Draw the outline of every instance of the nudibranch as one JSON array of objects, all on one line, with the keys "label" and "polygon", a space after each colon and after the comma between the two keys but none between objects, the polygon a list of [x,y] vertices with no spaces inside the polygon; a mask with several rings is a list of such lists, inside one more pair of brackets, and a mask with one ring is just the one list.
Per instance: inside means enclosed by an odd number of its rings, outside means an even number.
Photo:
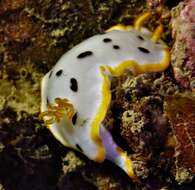
[{"label": "nudibranch", "polygon": [[103,34],[93,36],[77,45],[62,56],[55,66],[45,75],[42,81],[41,93],[42,99],[40,116],[44,120],[45,124],[55,137],[58,140],[64,145],[81,152],[90,159],[98,162],[102,162],[107,159],[113,162],[123,169],[131,178],[136,178],[133,169],[132,161],[125,151],[120,148],[114,141],[110,132],[104,127],[103,122],[110,105],[111,99],[111,91],[110,87],[112,78],[122,75],[126,70],[130,70],[136,74],[147,72],[159,72],[164,70],[168,67],[170,60],[170,56],[167,45],[160,39],[162,32],[162,25],[157,26],[154,32],[150,32],[147,28],[143,27],[145,21],[149,19],[151,14],[147,12],[136,19],[134,26],[117,25],[112,27]]}]

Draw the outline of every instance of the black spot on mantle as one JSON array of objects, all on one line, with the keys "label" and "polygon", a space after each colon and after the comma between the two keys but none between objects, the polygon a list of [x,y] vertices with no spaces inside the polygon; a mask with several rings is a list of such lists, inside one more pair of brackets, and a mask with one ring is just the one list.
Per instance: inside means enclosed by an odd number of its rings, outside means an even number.
[{"label": "black spot on mantle", "polygon": [[109,38],[105,38],[104,37],[103,42],[107,43],[113,41]]},{"label": "black spot on mantle", "polygon": [[80,145],[78,144],[76,144],[76,148],[80,151],[83,152],[83,151]]},{"label": "black spot on mantle", "polygon": [[83,58],[93,55],[92,54],[94,53],[90,51],[86,51],[84,52],[83,52],[76,57],[80,59]]},{"label": "black spot on mantle", "polygon": [[141,40],[144,41],[144,38],[140,35],[136,36]]},{"label": "black spot on mantle", "polygon": [[113,48],[117,50],[118,49],[119,49],[121,48],[117,45],[113,45]]},{"label": "black spot on mantle", "polygon": [[77,113],[75,113],[72,118],[72,122],[74,126],[75,125],[77,120]]},{"label": "black spot on mantle", "polygon": [[70,81],[70,89],[75,92],[79,91],[78,90],[78,83],[76,79],[75,78],[71,78]]},{"label": "black spot on mantle", "polygon": [[58,76],[58,77],[62,74],[63,70],[60,70],[56,72],[56,76]]},{"label": "black spot on mantle", "polygon": [[47,106],[49,105],[49,98],[48,97],[46,98]]},{"label": "black spot on mantle", "polygon": [[151,52],[147,49],[142,47],[138,47],[138,49],[142,52],[147,54]]}]

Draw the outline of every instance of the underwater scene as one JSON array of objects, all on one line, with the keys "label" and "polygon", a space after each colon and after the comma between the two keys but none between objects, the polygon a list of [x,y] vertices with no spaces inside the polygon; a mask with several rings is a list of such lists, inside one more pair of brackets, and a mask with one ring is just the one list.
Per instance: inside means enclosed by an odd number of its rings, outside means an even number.
[{"label": "underwater scene", "polygon": [[195,190],[195,18],[195,0],[87,0],[83,1],[75,0],[0,0],[0,190]]}]

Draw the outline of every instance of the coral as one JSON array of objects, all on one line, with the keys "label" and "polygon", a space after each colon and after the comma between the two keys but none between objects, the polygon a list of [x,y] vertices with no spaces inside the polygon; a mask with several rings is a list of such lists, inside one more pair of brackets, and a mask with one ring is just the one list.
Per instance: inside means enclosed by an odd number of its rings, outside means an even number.
[{"label": "coral", "polygon": [[4,0],[0,2],[0,15],[1,15],[9,11],[15,11],[24,7],[25,3],[25,0]]},{"label": "coral", "polygon": [[195,2],[192,0],[188,1],[182,2],[179,5],[172,10],[172,26],[173,30],[172,35],[175,40],[175,41],[172,52],[172,62],[175,78],[177,81],[183,88],[190,89],[194,92],[195,76],[195,54],[194,56],[195,48],[195,35],[194,37],[195,29]]},{"label": "coral", "polygon": [[[106,119],[106,124],[112,123],[112,127],[108,128],[112,133],[115,139],[123,148],[127,150],[133,161],[135,171],[137,176],[139,176],[152,189],[162,188],[166,185],[169,190],[175,181],[180,184],[182,183],[191,181],[194,175],[194,130],[194,102],[195,100],[193,94],[176,95],[179,93],[180,89],[175,83],[171,67],[163,74],[144,74],[134,77],[130,74],[125,75],[119,79],[114,81],[112,85],[113,91],[112,95],[113,99],[110,111],[107,117],[114,118],[118,118],[109,123],[109,118]],[[180,187],[185,189],[185,184]],[[156,183],[154,184],[152,179],[155,179]],[[169,126],[168,120],[171,122]],[[192,187],[194,182],[192,182]]]},{"label": "coral", "polygon": [[9,108],[5,110],[0,112],[0,116],[1,120],[0,125],[0,141],[3,146],[0,153],[0,180],[3,185],[4,189],[42,189],[54,187],[59,173],[58,171],[59,165],[56,158],[56,154],[52,154],[51,146],[50,149],[43,140],[42,135],[45,134],[45,140],[52,141],[52,139],[49,140],[49,136],[47,136],[47,130],[42,134],[41,130],[36,131],[35,125],[39,125],[38,120],[30,116],[29,116],[18,121],[15,120],[16,116],[15,112]]},{"label": "coral", "polygon": [[33,31],[34,29],[32,25],[33,25],[33,22],[24,14],[19,14],[21,15],[14,16],[9,18],[4,27],[4,31],[7,38],[6,40],[15,41],[20,43],[29,41],[32,36]]},{"label": "coral", "polygon": [[5,90],[0,91],[0,108],[2,109],[8,107],[9,107],[16,111],[18,120],[22,119],[22,114],[25,113],[31,114],[35,114],[39,112],[40,93],[39,88],[40,90],[40,84],[36,82],[39,81],[42,75],[36,71],[36,70],[32,64],[27,64],[21,68],[17,66],[15,62],[11,62],[8,66],[8,63],[5,68],[3,68],[0,72],[2,76],[0,84],[0,88]]},{"label": "coral", "polygon": [[69,152],[68,152],[66,156],[65,156],[62,161],[63,167],[62,165],[63,173],[66,174],[75,170],[76,170],[76,168],[80,166],[84,166],[86,164],[82,161],[84,160],[79,159],[79,157],[78,157],[74,154],[75,153],[71,151]]},{"label": "coral", "polygon": [[[127,150],[133,161],[134,168],[136,175],[140,177],[140,179],[151,179],[155,176],[160,176],[156,181],[159,186],[166,183],[160,173],[163,172],[167,173],[167,178],[171,177],[170,173],[168,173],[172,164],[172,158],[173,154],[166,149],[166,142],[169,129],[166,118],[163,111],[163,101],[165,96],[173,94],[177,92],[179,88],[174,84],[174,80],[170,77],[172,72],[168,71],[163,74],[158,73],[152,74],[143,74],[135,77],[129,73],[123,76],[119,79],[115,79],[112,85],[112,102],[109,114],[107,115],[107,119],[105,120],[105,124],[112,133],[117,142],[123,149]],[[148,181],[148,185],[152,182]]]},{"label": "coral", "polygon": [[61,190],[67,189],[68,190],[76,190],[74,189],[83,190],[98,190],[98,188],[90,182],[85,180],[85,178],[80,174],[82,173],[75,171],[77,172],[73,172],[66,174],[68,175],[63,176],[63,177],[60,181],[58,185],[58,189]]},{"label": "coral", "polygon": [[147,2],[148,6],[154,8],[158,7],[158,6],[163,4],[164,2],[164,0],[147,0]]},{"label": "coral", "polygon": [[175,149],[175,154],[176,160],[175,164],[176,168],[176,172],[175,177],[178,182],[181,183],[192,179],[195,174],[195,97],[191,94],[175,94],[177,95],[167,97],[165,103],[165,110],[170,122],[173,132],[173,137],[171,138],[174,138],[176,142]]}]

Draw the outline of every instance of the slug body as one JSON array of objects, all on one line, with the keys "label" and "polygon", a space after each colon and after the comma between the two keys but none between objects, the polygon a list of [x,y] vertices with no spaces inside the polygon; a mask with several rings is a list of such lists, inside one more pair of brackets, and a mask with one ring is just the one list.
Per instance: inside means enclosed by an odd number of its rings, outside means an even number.
[{"label": "slug body", "polygon": [[111,101],[111,96],[110,85],[113,76],[120,76],[126,70],[130,70],[137,74],[147,72],[159,72],[165,70],[169,64],[170,57],[167,46],[160,40],[161,26],[158,27],[153,33],[142,27],[144,21],[148,19],[150,14],[146,13],[137,19],[134,26],[128,26],[118,25],[111,28],[104,34],[96,35],[84,41],[73,48],[63,55],[56,65],[45,75],[42,81],[42,87],[41,91],[42,95],[41,111],[41,115],[47,126],[56,138],[64,145],[77,150],[81,152],[94,161],[101,162],[106,158],[114,162],[126,172],[130,177],[135,178],[131,160],[127,155],[114,141],[109,131],[105,129],[102,123],[105,117]]}]

